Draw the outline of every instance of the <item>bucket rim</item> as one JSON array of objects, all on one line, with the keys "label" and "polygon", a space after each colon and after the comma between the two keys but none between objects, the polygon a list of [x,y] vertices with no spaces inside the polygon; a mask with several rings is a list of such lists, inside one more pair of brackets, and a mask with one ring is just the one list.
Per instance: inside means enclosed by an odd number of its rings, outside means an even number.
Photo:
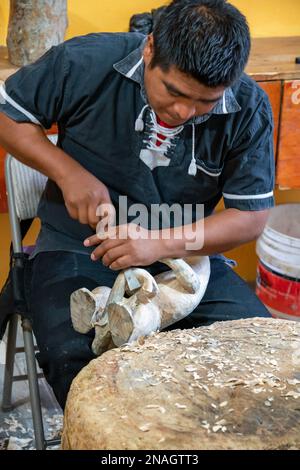
[{"label": "bucket rim", "polygon": [[[280,238],[292,241],[293,242],[300,247],[300,238],[295,237],[288,235],[285,234],[267,225],[266,225],[264,230],[262,234],[262,237],[264,234],[268,234],[269,231],[272,234],[276,234],[277,237]],[[279,234],[279,237],[278,236]]]}]

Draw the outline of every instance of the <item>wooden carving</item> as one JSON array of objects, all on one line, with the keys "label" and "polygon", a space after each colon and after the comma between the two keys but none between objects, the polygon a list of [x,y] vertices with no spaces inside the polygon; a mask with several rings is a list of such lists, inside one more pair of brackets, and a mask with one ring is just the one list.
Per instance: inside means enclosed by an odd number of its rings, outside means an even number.
[{"label": "wooden carving", "polygon": [[65,407],[62,446],[63,450],[138,450],[191,450],[195,449],[202,450],[273,450],[300,449],[300,322],[267,318],[249,318],[240,320],[217,322],[207,327],[162,332],[117,349],[110,350],[84,367],[73,381]]},{"label": "wooden carving", "polygon": [[92,345],[93,352],[98,355],[113,347],[132,342],[142,336],[146,336],[158,330],[163,329],[190,314],[200,302],[206,290],[210,274],[210,263],[208,257],[195,256],[184,259],[165,259],[160,261],[170,266],[170,270],[153,277],[147,270],[139,268],[131,268],[120,273],[111,289],[104,286],[99,287],[92,291],[82,288],[74,292],[71,296],[70,306],[73,325],[78,332],[86,333],[95,326],[95,338]]},{"label": "wooden carving", "polygon": [[26,65],[35,61],[54,45],[63,42],[65,33],[67,26],[67,0],[10,0],[10,13],[7,38],[7,43],[9,59],[12,64],[19,66]]}]

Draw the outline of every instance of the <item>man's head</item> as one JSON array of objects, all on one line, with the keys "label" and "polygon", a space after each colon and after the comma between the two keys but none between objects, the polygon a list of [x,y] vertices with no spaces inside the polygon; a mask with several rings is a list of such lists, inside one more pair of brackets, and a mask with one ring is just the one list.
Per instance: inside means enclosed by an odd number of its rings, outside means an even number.
[{"label": "man's head", "polygon": [[217,102],[223,95],[224,90],[238,79],[245,67],[249,56],[250,48],[250,34],[246,19],[235,7],[223,0],[174,0],[161,14],[157,22],[144,50],[145,72],[145,85],[148,98],[151,105],[161,119],[171,125],[179,125],[191,118],[211,111]]}]

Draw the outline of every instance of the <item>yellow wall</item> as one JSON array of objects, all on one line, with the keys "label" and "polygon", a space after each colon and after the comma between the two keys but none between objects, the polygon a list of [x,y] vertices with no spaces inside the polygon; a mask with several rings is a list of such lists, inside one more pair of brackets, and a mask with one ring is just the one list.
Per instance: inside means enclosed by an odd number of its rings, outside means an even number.
[{"label": "yellow wall", "polygon": [[[148,11],[168,2],[160,0],[68,0],[68,10],[69,26],[66,38],[95,31],[127,31],[130,16],[134,13]],[[253,36],[257,37],[272,36],[287,36],[300,35],[300,0],[244,0],[232,0],[233,4],[237,6],[248,18]],[[253,243],[228,253],[239,261],[238,272],[247,280],[254,280],[255,276],[256,262],[254,243]],[[7,270],[7,265],[9,241],[9,231],[7,215],[0,215],[0,286],[5,278]],[[9,0],[0,0],[0,46],[5,44],[9,7]],[[300,202],[300,191],[276,191],[276,203],[293,202]],[[33,235],[29,239],[29,244],[32,240]]]},{"label": "yellow wall", "polygon": [[[69,27],[67,33],[67,38],[86,33],[98,31],[127,31],[129,19],[133,13],[148,11],[168,2],[160,0],[68,0],[68,7]],[[299,18],[300,6],[300,0],[231,0],[231,3],[237,6],[248,18],[252,33],[254,37],[277,36],[287,36],[300,35],[300,22]],[[9,7],[9,0],[0,0],[0,45],[5,44]]]}]

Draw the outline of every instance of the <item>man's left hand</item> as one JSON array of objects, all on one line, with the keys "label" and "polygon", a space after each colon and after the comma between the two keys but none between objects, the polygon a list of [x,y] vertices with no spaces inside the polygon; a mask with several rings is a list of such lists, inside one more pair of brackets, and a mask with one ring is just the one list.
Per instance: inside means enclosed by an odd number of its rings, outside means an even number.
[{"label": "man's left hand", "polygon": [[161,237],[161,232],[157,231],[151,231],[143,228],[135,224],[131,223],[130,224],[122,225],[115,227],[110,227],[107,232],[102,233],[97,233],[84,241],[84,245],[88,247],[98,245],[91,255],[91,259],[94,261],[101,259],[103,264],[113,270],[119,270],[128,268],[134,266],[147,266],[167,256],[165,245]]}]

